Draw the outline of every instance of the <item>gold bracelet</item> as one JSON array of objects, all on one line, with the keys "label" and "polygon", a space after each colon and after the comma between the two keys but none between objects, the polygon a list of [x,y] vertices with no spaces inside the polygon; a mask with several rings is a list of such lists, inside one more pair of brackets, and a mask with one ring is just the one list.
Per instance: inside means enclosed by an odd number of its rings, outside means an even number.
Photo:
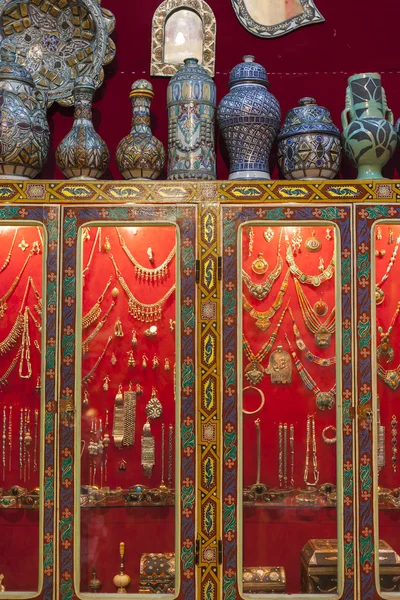
[{"label": "gold bracelet", "polygon": [[246,410],[243,408],[243,413],[251,415],[261,411],[265,403],[265,396],[261,389],[258,388],[254,386],[250,385],[243,388],[243,394],[246,390],[250,389],[254,389],[260,394],[261,398],[261,403],[259,407],[255,410],[254,411],[250,411]]},{"label": "gold bracelet", "polygon": [[325,427],[322,432],[322,437],[324,442],[328,444],[332,444],[336,443],[337,440],[336,435],[334,437],[330,438],[329,439],[326,435],[326,432],[330,430],[334,430],[336,434],[336,427],[331,425],[326,427]]}]

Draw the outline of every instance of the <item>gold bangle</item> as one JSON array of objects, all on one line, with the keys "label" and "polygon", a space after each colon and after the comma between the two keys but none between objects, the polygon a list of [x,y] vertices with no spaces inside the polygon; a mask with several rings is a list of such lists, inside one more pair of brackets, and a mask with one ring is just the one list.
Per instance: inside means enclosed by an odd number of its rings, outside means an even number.
[{"label": "gold bangle", "polygon": [[324,442],[328,444],[332,444],[336,443],[337,439],[335,434],[335,437],[329,438],[326,436],[326,432],[329,430],[334,430],[336,434],[336,427],[335,427],[331,425],[326,427],[325,427],[322,432],[322,437]]},{"label": "gold bangle", "polygon": [[243,413],[251,415],[254,414],[258,413],[263,407],[265,403],[265,396],[261,389],[251,385],[250,385],[243,388],[243,393],[248,389],[253,389],[257,391],[260,394],[261,398],[261,403],[259,407],[255,410],[254,411],[250,411],[246,410],[243,408]]}]

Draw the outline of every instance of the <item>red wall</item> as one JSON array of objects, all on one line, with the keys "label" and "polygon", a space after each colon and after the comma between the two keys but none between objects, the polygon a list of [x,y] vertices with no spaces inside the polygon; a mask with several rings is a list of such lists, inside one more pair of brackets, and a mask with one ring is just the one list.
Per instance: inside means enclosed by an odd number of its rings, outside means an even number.
[{"label": "red wall", "polygon": [[[305,27],[274,40],[259,39],[245,30],[238,21],[229,0],[207,0],[217,19],[216,83],[219,101],[226,93],[229,74],[232,67],[239,62],[244,54],[253,54],[266,68],[270,76],[271,91],[279,100],[283,114],[296,105],[299,98],[312,95],[321,104],[330,108],[335,124],[341,128],[340,114],[344,106],[347,77],[357,72],[376,71],[382,73],[389,105],[397,119],[400,115],[400,61],[397,43],[400,17],[400,4],[393,0],[383,3],[361,0],[316,0],[319,9],[325,18],[325,22]],[[152,16],[160,0],[103,0],[103,6],[113,12],[116,18],[116,28],[112,36],[117,46],[117,53],[113,62],[106,69],[106,82],[96,95],[94,106],[94,119],[97,130],[108,144],[112,158],[104,179],[122,179],[114,159],[117,144],[130,131],[131,111],[129,93],[131,85],[136,78],[149,78],[154,86],[155,96],[152,106],[154,134],[166,145],[167,138],[166,90],[169,78],[150,78],[150,48]],[[42,174],[42,178],[64,178],[55,165],[54,152],[58,144],[71,127],[73,110],[54,105],[49,112],[52,139],[48,162]],[[228,174],[227,154],[217,134],[217,179],[226,179]],[[384,172],[387,177],[398,177],[400,172],[400,150]],[[346,160],[342,168],[341,177],[353,178],[355,173]],[[280,177],[273,157],[273,179]]]}]

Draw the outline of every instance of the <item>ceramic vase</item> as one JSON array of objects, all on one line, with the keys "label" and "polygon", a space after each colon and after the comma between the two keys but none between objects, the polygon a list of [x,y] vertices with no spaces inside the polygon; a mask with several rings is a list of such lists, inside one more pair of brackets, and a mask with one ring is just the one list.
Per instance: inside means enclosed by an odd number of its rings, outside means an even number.
[{"label": "ceramic vase", "polygon": [[348,80],[348,85],[346,93],[346,107],[342,114],[344,149],[347,155],[358,169],[358,179],[378,179],[382,178],[381,170],[393,155],[397,144],[397,137],[393,124],[393,114],[387,106],[385,91],[381,84],[381,76],[377,73],[364,73],[351,76]]},{"label": "ceramic vase", "polygon": [[32,77],[27,70],[15,62],[15,54],[4,49],[1,54],[0,69],[0,179],[29,179],[35,177],[42,169],[47,157],[49,147],[50,135],[46,114],[47,106],[47,96],[35,87]]},{"label": "ceramic vase", "polygon": [[261,65],[255,62],[253,56],[244,56],[243,62],[234,67],[230,75],[228,86],[230,91],[222,100],[218,108],[218,123],[228,151],[230,163],[230,170],[229,179],[270,179],[269,158],[272,144],[277,134],[280,125],[281,113],[278,101],[268,90],[270,86],[265,68]]},{"label": "ceramic vase", "polygon": [[216,91],[213,80],[195,58],[187,58],[183,65],[171,79],[168,85],[167,95],[168,117],[168,179],[188,179],[211,180],[216,179],[215,132]]},{"label": "ceramic vase", "polygon": [[165,163],[165,152],[164,147],[160,141],[152,135],[150,124],[150,107],[152,99],[154,95],[153,88],[150,82],[141,79],[134,82],[132,86],[130,96],[132,103],[132,125],[130,134],[123,139],[118,146],[116,154],[116,160],[120,171],[125,179],[156,179],[161,173]]},{"label": "ceramic vase", "polygon": [[315,99],[306,97],[299,100],[299,106],[289,111],[285,118],[283,126],[278,136],[278,160],[281,171],[285,179],[296,179],[300,180],[309,179],[333,179],[339,170],[341,159],[341,135],[338,128],[333,124],[329,111],[325,108],[317,105]]},{"label": "ceramic vase", "polygon": [[75,106],[73,127],[57,148],[56,153],[56,161],[58,166],[67,178],[72,178],[84,180],[91,180],[100,178],[107,169],[109,161],[109,151],[106,144],[95,131],[92,120],[92,101],[95,91],[94,79],[87,77],[78,77],[75,82],[73,95]]}]

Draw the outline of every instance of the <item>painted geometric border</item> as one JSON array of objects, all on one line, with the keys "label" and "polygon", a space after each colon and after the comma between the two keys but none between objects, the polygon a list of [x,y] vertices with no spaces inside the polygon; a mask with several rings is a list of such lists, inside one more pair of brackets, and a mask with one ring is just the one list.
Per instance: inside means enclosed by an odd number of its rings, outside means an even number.
[{"label": "painted geometric border", "polygon": [[[356,224],[357,270],[357,344],[358,362],[357,379],[359,394],[359,408],[367,411],[372,409],[372,361],[375,356],[372,352],[371,301],[371,265],[373,258],[371,229],[375,222],[381,219],[388,219],[399,218],[400,210],[394,205],[368,205],[357,207]],[[360,557],[361,597],[366,600],[371,600],[377,596],[375,587],[374,542],[379,536],[374,530],[373,516],[374,510],[373,477],[373,459],[372,432],[366,420],[360,411],[359,426],[359,448],[360,464],[359,487],[360,509]]]},{"label": "painted geometric border", "polygon": [[[175,222],[180,230],[182,246],[180,261],[181,285],[181,356],[182,368],[180,381],[181,391],[181,500],[181,595],[190,600],[195,599],[195,456],[196,417],[195,405],[195,302],[196,207],[190,206],[148,206],[132,205],[128,207],[76,207],[66,209],[63,215],[63,244],[62,287],[63,299],[61,355],[61,400],[74,403],[73,392],[75,388],[75,332],[79,324],[76,313],[77,286],[76,281],[77,257],[77,237],[79,228],[86,223],[93,221],[100,222],[114,221],[133,224],[142,221],[148,222],[153,220]],[[60,432],[60,516],[60,599],[69,600],[77,597],[73,584],[74,562],[74,452],[74,431],[67,413],[61,415]]]},{"label": "painted geometric border", "polygon": [[221,443],[220,427],[221,423],[221,330],[220,307],[220,285],[218,279],[218,239],[220,212],[218,205],[205,202],[200,205],[199,236],[199,257],[200,261],[199,284],[199,314],[198,361],[201,379],[198,391],[198,436],[197,440],[200,506],[198,518],[199,560],[200,575],[198,579],[197,597],[206,600],[216,600],[220,599],[219,551],[220,529]]},{"label": "painted geometric border", "polygon": [[223,493],[223,533],[224,537],[223,586],[225,600],[233,600],[239,596],[237,577],[237,527],[238,476],[237,467],[238,441],[237,400],[238,381],[237,366],[240,349],[237,332],[238,278],[237,262],[239,238],[238,229],[241,224],[251,220],[258,221],[279,221],[288,223],[305,220],[314,221],[322,220],[336,223],[340,230],[342,290],[342,390],[343,416],[343,465],[344,551],[345,571],[343,599],[350,600],[354,597],[354,533],[353,504],[354,500],[353,483],[353,424],[351,416],[352,382],[352,361],[351,302],[352,294],[351,267],[351,207],[315,207],[311,206],[269,207],[261,206],[240,206],[222,207],[223,223],[223,347],[224,363],[223,411],[224,452]]},{"label": "painted geometric border", "polygon": [[43,588],[38,597],[42,600],[52,600],[54,584],[54,561],[55,533],[54,529],[55,509],[55,425],[56,403],[55,388],[57,333],[57,283],[58,261],[59,208],[52,206],[0,206],[0,221],[36,221],[42,223],[47,231],[47,249],[43,248],[43,252],[46,252],[46,267],[47,273],[46,296],[43,300],[43,306],[46,311],[46,351],[42,353],[42,357],[45,353],[45,409],[44,414],[45,424],[44,470],[44,479],[40,486],[44,504],[43,541]]},{"label": "painted geometric border", "polygon": [[211,202],[224,202],[246,203],[278,201],[303,202],[318,203],[322,201],[332,201],[336,203],[368,202],[378,200],[400,202],[400,181],[335,181],[323,182],[319,181],[295,182],[282,181],[258,182],[217,181],[204,183],[195,181],[179,182],[160,181],[156,182],[144,181],[101,181],[95,182],[77,181],[25,181],[19,182],[2,180],[0,184],[0,202],[16,203],[20,202],[31,203],[97,204],[103,202],[122,204],[134,202],[147,203],[189,203],[207,199]]}]

